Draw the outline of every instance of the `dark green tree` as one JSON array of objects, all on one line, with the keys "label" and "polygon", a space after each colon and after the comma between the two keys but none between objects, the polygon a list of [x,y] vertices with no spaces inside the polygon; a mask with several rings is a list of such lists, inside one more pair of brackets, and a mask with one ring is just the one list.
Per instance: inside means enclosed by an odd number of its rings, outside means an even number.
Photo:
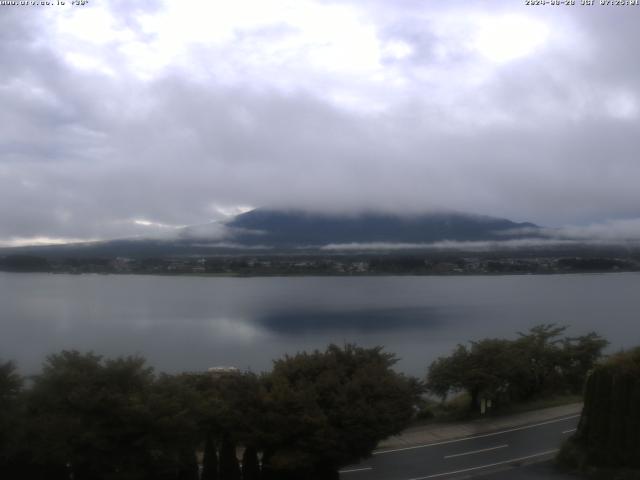
[{"label": "dark green tree", "polygon": [[441,398],[444,403],[449,393],[466,390],[466,371],[467,365],[470,361],[469,357],[470,353],[464,345],[458,345],[452,354],[447,357],[440,357],[431,363],[428,370],[426,388],[433,394]]},{"label": "dark green tree", "polygon": [[23,410],[21,406],[21,400],[23,381],[22,377],[17,373],[14,362],[0,363],[0,478],[8,478],[17,477],[20,467],[20,458],[24,444],[23,428],[25,419]]},{"label": "dark green tree", "polygon": [[566,359],[562,347],[563,340],[561,336],[566,330],[567,326],[558,326],[554,324],[541,324],[532,328],[526,333],[519,332],[519,337],[515,342],[517,357],[514,357],[514,361],[519,361],[519,372],[514,381],[515,394],[521,399],[529,399],[537,395],[550,392],[559,392],[563,387],[562,373]]},{"label": "dark green tree", "polygon": [[610,343],[595,332],[591,332],[586,335],[564,339],[562,344],[564,357],[563,362],[563,376],[564,380],[573,393],[582,393],[585,380],[590,371],[594,368],[597,362],[601,357],[604,349]]},{"label": "dark green tree", "polygon": [[480,399],[492,400],[493,404],[510,401],[510,388],[514,375],[517,370],[517,363],[513,361],[517,356],[512,343],[507,340],[497,339],[487,339],[472,343],[466,367],[465,380],[465,389],[469,392],[471,399],[471,407],[475,409],[480,408]]},{"label": "dark green tree", "polygon": [[580,391],[587,375],[600,357],[607,342],[595,333],[573,338],[560,336],[567,329],[550,324],[533,327],[528,333],[520,333],[516,340],[488,339],[471,342],[469,347],[459,344],[450,356],[439,358],[430,365],[427,377],[427,389],[444,400],[448,394],[464,391],[471,397],[470,406],[473,411],[478,409],[480,399],[487,399],[498,405],[514,401],[528,400],[535,396],[550,394],[561,394]]},{"label": "dark green tree", "polygon": [[256,448],[249,446],[245,448],[243,453],[242,464],[242,476],[243,480],[260,480],[260,469],[258,456]]},{"label": "dark green tree", "polygon": [[44,470],[61,471],[69,467],[75,478],[104,478],[104,473],[115,473],[118,467],[109,463],[112,451],[105,455],[101,455],[109,448],[107,440],[103,415],[109,409],[114,407],[113,402],[115,391],[110,393],[105,381],[101,356],[69,351],[65,351],[59,354],[50,356],[43,367],[43,372],[35,378],[33,387],[29,393],[29,414],[33,421],[32,426],[34,462]]},{"label": "dark green tree", "polygon": [[236,446],[229,436],[225,436],[222,441],[220,451],[220,480],[241,480],[241,473],[239,463],[236,454]]},{"label": "dark green tree", "polygon": [[179,454],[179,465],[178,469],[177,480],[199,480],[199,472],[197,458],[194,450],[187,445],[186,448]]},{"label": "dark green tree", "polygon": [[216,444],[213,435],[210,433],[206,435],[204,447],[203,462],[203,467],[201,480],[218,480],[219,477],[218,472],[218,461]]},{"label": "dark green tree", "polygon": [[[577,431],[563,446],[559,456],[561,462],[572,467],[583,468],[594,467],[614,470],[600,472],[599,478],[640,478],[640,346],[629,351],[616,354],[603,364],[597,366],[589,377],[586,385],[584,406]],[[615,470],[630,469],[624,474],[617,477]]]},{"label": "dark green tree", "polygon": [[200,428],[201,416],[201,399],[199,394],[192,386],[189,375],[185,374],[173,375],[162,374],[157,378],[152,387],[147,406],[151,419],[151,433],[145,448],[152,454],[151,463],[153,468],[151,477],[176,478],[176,476],[193,476],[194,467],[197,473],[197,463],[195,459],[195,451],[202,441]]},{"label": "dark green tree", "polygon": [[200,400],[199,412],[200,422],[200,429],[209,440],[205,443],[214,443],[220,446],[219,453],[219,461],[220,479],[225,475],[235,475],[236,468],[232,464],[232,460],[228,465],[223,467],[223,457],[222,446],[231,444],[243,446],[252,445],[260,445],[263,434],[261,419],[263,414],[262,389],[260,382],[257,376],[251,373],[231,372],[207,372],[189,375],[189,380],[193,389],[198,392]]},{"label": "dark green tree", "polygon": [[65,479],[71,474],[76,480],[157,479],[176,480],[180,478],[193,478],[197,442],[197,419],[192,414],[191,401],[194,394],[185,388],[179,377],[162,376],[158,380],[142,358],[132,357],[104,360],[100,356],[70,351],[64,351],[47,359],[41,374],[36,377],[28,396],[28,408],[32,457],[30,463],[39,467],[40,471],[53,472],[67,470]]},{"label": "dark green tree", "polygon": [[513,343],[506,340],[496,339],[485,339],[477,342],[471,342],[470,349],[460,344],[449,357],[442,357],[433,362],[429,368],[426,385],[429,391],[445,399],[448,394],[462,391],[467,392],[470,398],[470,410],[479,410],[481,399],[490,400],[494,403],[507,402],[510,396],[510,386],[515,373],[514,360],[516,356]]},{"label": "dark green tree", "polygon": [[396,361],[394,355],[383,352],[381,347],[366,349],[351,345],[340,347],[331,344],[324,352],[302,353],[277,360],[271,374],[265,377],[265,408],[263,428],[265,436],[263,446],[266,453],[263,458],[265,478],[336,478],[339,468],[369,455],[380,440],[400,431],[411,421],[420,390],[418,383],[393,371],[392,367]]}]

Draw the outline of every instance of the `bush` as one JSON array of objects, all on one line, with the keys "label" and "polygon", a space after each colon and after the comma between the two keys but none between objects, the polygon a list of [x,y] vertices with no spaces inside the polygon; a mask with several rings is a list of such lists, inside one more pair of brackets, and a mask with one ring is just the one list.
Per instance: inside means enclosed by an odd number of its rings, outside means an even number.
[{"label": "bush", "polygon": [[423,421],[427,421],[432,419],[436,417],[431,407],[427,406],[425,406],[418,411],[416,415],[416,420]]}]

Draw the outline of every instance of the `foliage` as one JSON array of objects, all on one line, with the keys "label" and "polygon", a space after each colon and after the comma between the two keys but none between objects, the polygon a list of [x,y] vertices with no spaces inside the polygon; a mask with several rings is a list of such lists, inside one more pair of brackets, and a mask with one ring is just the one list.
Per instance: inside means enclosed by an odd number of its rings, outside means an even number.
[{"label": "foliage", "polygon": [[79,480],[165,478],[194,478],[195,452],[194,419],[190,417],[190,397],[181,389],[180,378],[164,376],[157,380],[143,358],[130,357],[107,360],[91,353],[83,354],[72,350],[48,357],[42,373],[36,377],[26,400],[28,409],[30,436],[30,462],[34,477],[45,476],[47,471],[67,471]]},{"label": "foliage", "polygon": [[[276,361],[272,372],[259,377],[251,373],[229,372],[166,374],[156,375],[141,357],[106,359],[94,354],[65,351],[48,357],[41,371],[27,389],[12,363],[0,364],[0,475],[4,478],[24,478],[28,480],[152,480],[195,480],[199,477],[197,453],[202,455],[202,479],[240,480],[278,478],[337,478],[337,468],[370,453],[379,440],[402,429],[411,418],[419,390],[418,382],[395,373],[391,368],[396,359],[379,348],[364,349],[349,345],[342,348],[331,346],[324,352],[301,354]],[[242,471],[236,455],[236,445],[244,450]],[[267,465],[263,470],[258,459],[260,451]]]},{"label": "foliage", "polygon": [[260,468],[258,456],[257,451],[255,447],[250,446],[245,449],[243,453],[242,464],[242,476],[243,480],[259,480],[260,476]]},{"label": "foliage", "polygon": [[[286,356],[274,362],[272,371],[261,376],[238,372],[212,372],[156,375],[141,357],[103,358],[95,354],[66,351],[50,356],[26,389],[12,362],[0,363],[0,474],[1,478],[103,480],[196,480],[198,476],[197,451],[203,456],[202,480],[291,479],[335,479],[339,468],[369,455],[380,440],[401,431],[415,416],[416,407],[423,406],[421,416],[427,419],[433,411],[421,397],[423,385],[392,370],[397,358],[380,347],[365,349],[354,345],[330,346],[325,350]],[[565,328],[542,324],[513,340],[487,339],[458,346],[449,357],[438,358],[429,368],[428,389],[442,398],[453,392],[465,392],[475,406],[482,397],[500,403],[523,399],[560,388],[580,390],[583,379],[598,360],[606,342],[594,332],[578,338],[561,337]],[[626,374],[616,374],[616,385],[624,385],[628,378],[638,378],[633,356],[617,356],[593,375],[590,390],[612,388],[601,372],[614,365]],[[609,402],[622,409],[637,394],[629,387]],[[619,419],[610,423],[625,433],[622,437],[640,443]],[[244,450],[242,471],[236,455],[236,446]],[[608,421],[595,420],[594,433]],[[640,432],[640,425],[634,419],[629,423]],[[262,467],[257,457],[262,453]],[[619,448],[625,445],[611,441]]]},{"label": "foliage", "polygon": [[0,363],[0,477],[4,478],[9,476],[14,471],[15,465],[15,459],[18,454],[16,447],[19,441],[21,427],[19,419],[20,419],[21,407],[19,402],[23,384],[22,378],[17,374],[15,366],[13,362]]},{"label": "foliage", "polygon": [[567,328],[551,324],[535,326],[526,333],[520,333],[516,340],[488,339],[472,342],[470,346],[458,345],[450,356],[439,358],[430,365],[427,377],[427,388],[433,394],[445,399],[450,393],[467,392],[471,399],[471,410],[478,410],[481,399],[491,400],[494,405],[503,405],[510,402],[529,400],[542,394],[576,393],[581,391],[585,378],[600,357],[607,342],[594,332],[575,338],[568,337],[560,338]]},{"label": "foliage", "polygon": [[197,462],[194,456],[196,449],[201,442],[201,398],[190,386],[185,375],[171,375],[163,374],[158,377],[151,387],[148,402],[148,411],[151,416],[148,442],[144,447],[150,452],[151,460],[149,467],[153,473],[153,478],[194,478],[197,474]]},{"label": "foliage", "polygon": [[271,469],[281,472],[296,472],[302,477],[312,478],[316,475],[331,478],[340,467],[368,456],[380,440],[398,432],[411,420],[419,392],[418,383],[391,370],[397,358],[378,347],[369,350],[346,344],[344,349],[331,344],[324,352],[302,353],[275,361],[272,373],[266,379],[265,444],[265,461]]},{"label": "foliage", "polygon": [[239,463],[236,454],[236,446],[228,435],[222,441],[220,452],[220,480],[241,480],[241,473]]},{"label": "foliage", "polygon": [[586,335],[573,338],[567,338],[563,340],[563,353],[566,357],[563,359],[564,371],[563,380],[567,382],[573,392],[582,392],[585,380],[600,358],[603,350],[610,343],[598,335],[594,332],[591,332]]},{"label": "foliage", "polygon": [[15,272],[45,272],[50,271],[51,267],[47,259],[41,257],[29,255],[10,255],[0,259],[0,270]]},{"label": "foliage", "polygon": [[610,467],[635,469],[635,474],[640,476],[640,394],[640,347],[626,352],[619,353],[595,369],[588,379],[585,391],[585,403],[578,429],[576,433],[564,448],[560,460],[571,466],[580,468],[593,467]]},{"label": "foliage", "polygon": [[219,480],[218,469],[218,461],[215,441],[212,434],[208,433],[206,437],[204,446],[203,459],[203,465],[201,477],[201,480]]}]

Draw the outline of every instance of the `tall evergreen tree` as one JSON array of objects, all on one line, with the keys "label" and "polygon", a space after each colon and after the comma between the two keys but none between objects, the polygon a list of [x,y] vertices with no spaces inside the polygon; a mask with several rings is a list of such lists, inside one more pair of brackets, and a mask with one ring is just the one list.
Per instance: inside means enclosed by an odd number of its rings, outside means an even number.
[{"label": "tall evergreen tree", "polygon": [[177,480],[198,480],[199,476],[197,459],[194,451],[186,449],[180,454],[180,461],[179,472],[177,476]]},{"label": "tall evergreen tree", "polygon": [[203,467],[201,480],[219,480],[218,469],[218,459],[215,439],[212,434],[207,434],[205,442],[203,461]]},{"label": "tall evergreen tree", "polygon": [[596,367],[586,383],[584,407],[577,431],[562,449],[560,459],[564,463],[577,467],[627,468],[632,470],[627,478],[640,478],[640,347],[615,355],[605,363]]},{"label": "tall evergreen tree", "polygon": [[22,391],[23,379],[17,374],[15,365],[11,362],[0,363],[0,477],[4,478],[17,477],[17,467],[18,457],[20,453],[21,442],[23,422],[24,418],[19,404]]},{"label": "tall evergreen tree", "polygon": [[241,473],[239,463],[236,454],[236,446],[229,436],[225,436],[222,440],[220,452],[220,480],[241,480]]},{"label": "tall evergreen tree", "polygon": [[248,446],[245,450],[243,454],[242,465],[242,476],[243,480],[260,480],[260,469],[257,451],[254,447]]}]

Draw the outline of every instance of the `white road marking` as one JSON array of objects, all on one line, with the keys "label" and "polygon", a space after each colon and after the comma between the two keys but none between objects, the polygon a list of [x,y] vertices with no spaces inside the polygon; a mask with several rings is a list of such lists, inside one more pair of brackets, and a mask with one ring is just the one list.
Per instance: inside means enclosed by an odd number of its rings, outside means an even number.
[{"label": "white road marking", "polygon": [[423,448],[459,442],[472,440],[494,436],[503,434],[537,427],[550,424],[557,423],[580,417],[580,414],[576,414],[571,416],[530,425],[508,429],[502,431],[485,434],[471,436],[458,439],[413,446],[387,450],[377,451],[373,452],[372,455],[379,455],[398,452]]},{"label": "white road marking", "polygon": [[340,470],[339,473],[341,474],[348,473],[352,473],[356,472],[372,470],[372,467],[365,467],[363,468],[354,469],[344,470]]},{"label": "white road marking", "polygon": [[494,463],[481,466],[473,467],[455,471],[447,472],[420,477],[416,477],[408,480],[423,480],[457,474],[498,466],[521,461],[533,458],[547,455],[552,454],[558,451],[557,449],[526,456]]},{"label": "white road marking", "polygon": [[570,429],[568,430],[562,431],[562,434],[567,434],[577,431],[577,428],[572,428],[574,429]]},{"label": "white road marking", "polygon": [[468,452],[444,456],[444,459],[454,458],[457,457],[469,455],[479,453],[496,450],[499,449],[506,448],[510,445],[506,444],[503,444],[505,445],[502,445],[471,451]]}]

